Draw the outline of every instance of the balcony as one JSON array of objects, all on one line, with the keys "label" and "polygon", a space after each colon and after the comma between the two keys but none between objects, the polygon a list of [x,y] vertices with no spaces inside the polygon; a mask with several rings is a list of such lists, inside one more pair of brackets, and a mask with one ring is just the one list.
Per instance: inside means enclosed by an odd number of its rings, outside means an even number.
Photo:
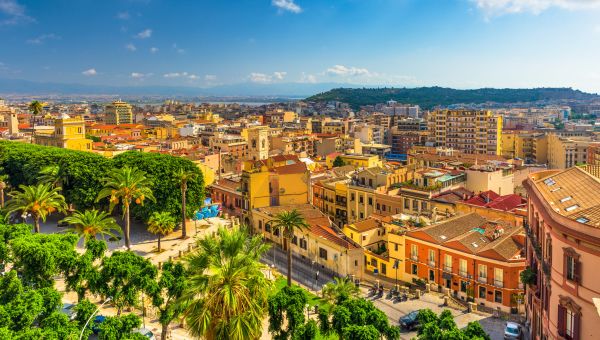
[{"label": "balcony", "polygon": [[504,281],[498,280],[495,279],[494,282],[494,286],[499,288],[503,288],[504,287],[503,282]]},{"label": "balcony", "polygon": [[460,270],[459,272],[459,276],[466,278],[468,278],[468,272],[466,271]]},{"label": "balcony", "polygon": [[436,266],[436,264],[434,260],[429,260],[428,263],[429,266],[434,267]]},{"label": "balcony", "polygon": [[487,277],[480,277],[482,276],[478,277],[478,282],[485,284],[487,284],[488,280],[487,282]]},{"label": "balcony", "polygon": [[416,262],[418,262],[418,255],[414,254],[411,254],[411,260],[412,260]]},{"label": "balcony", "polygon": [[444,265],[443,270],[447,272],[452,273],[452,266],[450,265]]}]

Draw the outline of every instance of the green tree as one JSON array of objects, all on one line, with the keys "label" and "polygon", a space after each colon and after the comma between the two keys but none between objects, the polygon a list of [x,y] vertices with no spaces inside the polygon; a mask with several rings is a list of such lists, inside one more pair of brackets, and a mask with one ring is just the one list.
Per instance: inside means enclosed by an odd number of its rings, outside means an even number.
[{"label": "green tree", "polygon": [[122,203],[126,225],[125,226],[125,244],[128,250],[130,249],[130,207],[133,202],[143,206],[145,199],[156,201],[150,188],[150,182],[146,177],[144,172],[136,168],[125,167],[120,169],[115,169],[109,173],[104,179],[104,188],[98,193],[97,201],[110,196],[110,210],[112,211],[115,205]]},{"label": "green tree", "polygon": [[371,325],[361,325],[363,326],[355,325],[350,325],[345,327],[343,331],[343,338],[347,340],[380,340],[380,335],[377,329]]},{"label": "green tree", "polygon": [[359,288],[348,278],[334,278],[334,281],[327,283],[322,289],[322,297],[327,301],[332,304],[336,303],[339,304],[348,299],[358,297],[360,292]]},{"label": "green tree", "polygon": [[294,232],[308,229],[310,226],[305,220],[303,216],[295,209],[288,211],[284,211],[276,215],[274,219],[270,222],[273,228],[281,230],[284,239],[286,243],[287,251],[287,282],[288,286],[292,286],[292,253],[291,240],[294,236]]},{"label": "green tree", "polygon": [[54,276],[68,272],[71,265],[76,259],[78,255],[75,249],[77,241],[77,236],[72,234],[32,234],[19,237],[11,241],[11,251],[13,259],[13,268],[21,274],[24,282],[34,287],[52,287],[54,284]]},{"label": "green tree", "polygon": [[330,320],[330,311],[326,309],[319,309],[318,315],[319,323],[319,330],[321,334],[325,336],[330,334],[332,330],[332,328]]},{"label": "green tree", "polygon": [[29,111],[35,116],[40,115],[43,111],[43,104],[40,102],[36,100],[35,100],[31,102],[28,107]]},{"label": "green tree", "polygon": [[490,336],[486,333],[482,327],[479,322],[469,322],[464,330],[464,333],[467,339],[471,339],[490,340]]},{"label": "green tree", "polygon": [[332,328],[336,333],[340,339],[343,339],[344,329],[346,326],[351,324],[351,318],[350,320],[351,315],[350,311],[345,306],[340,305],[333,307],[332,316]]},{"label": "green tree", "polygon": [[79,303],[84,300],[87,291],[94,290],[99,281],[100,271],[99,265],[95,263],[104,257],[104,254],[107,248],[106,243],[100,240],[89,238],[85,243],[86,251],[82,254],[77,256],[75,260],[69,263],[68,269],[64,272],[66,287],[67,291],[75,291],[77,294]]},{"label": "green tree", "polygon": [[10,225],[5,223],[0,222],[0,266],[5,266],[8,262],[12,261],[9,250],[9,243],[14,239],[23,236],[27,236],[31,234],[32,225],[26,224],[14,224]]},{"label": "green tree", "polygon": [[[95,312],[98,307],[87,299],[81,299],[75,307],[74,311],[76,312],[74,321],[77,323],[79,331],[86,325],[86,323]],[[87,340],[92,333],[92,323],[88,323],[84,332],[83,338]]]},{"label": "green tree", "polygon": [[182,229],[182,237],[183,239],[187,238],[187,223],[186,225],[187,217],[186,205],[187,200],[186,198],[188,187],[188,182],[194,179],[198,176],[197,172],[186,170],[182,168],[176,173],[176,179],[180,187],[181,193],[181,207]]},{"label": "green tree", "polygon": [[158,243],[157,250],[160,254],[161,250],[161,240],[162,236],[165,236],[174,230],[175,226],[175,219],[167,212],[154,212],[148,221],[148,230],[149,232],[158,236]]},{"label": "green tree", "polygon": [[142,291],[151,292],[157,273],[156,267],[150,263],[150,261],[130,251],[121,252],[117,251],[110,256],[103,259],[98,281],[94,288],[94,290],[100,293],[104,298],[111,297],[117,309],[117,315],[120,315],[124,307],[134,307],[139,301],[139,296]]},{"label": "green tree", "polygon": [[[304,290],[297,286],[285,286],[276,294],[268,299],[269,329],[275,339],[282,339],[293,338],[297,335],[296,332],[305,324],[305,315],[304,310],[308,300]],[[287,320],[287,326],[283,329],[283,321]]]},{"label": "green tree", "polygon": [[38,175],[39,183],[45,184],[49,184],[51,187],[56,188],[62,189],[64,180],[64,174],[60,166],[56,164],[51,164],[53,165],[49,165],[42,167]]},{"label": "green tree", "polygon": [[65,212],[66,206],[64,196],[60,195],[57,188],[52,188],[47,184],[39,184],[34,186],[29,186],[19,185],[20,191],[14,191],[9,194],[12,199],[7,203],[6,210],[10,213],[19,212],[23,214],[31,214],[34,221],[35,232],[40,233],[40,219],[45,222],[48,215],[54,212]]},{"label": "green tree", "polygon": [[317,323],[313,320],[309,320],[309,321],[300,327],[296,333],[297,334],[294,338],[294,339],[301,340],[311,340],[316,339],[318,332],[318,328]]},{"label": "green tree", "polygon": [[86,240],[100,236],[104,239],[106,237],[110,239],[118,239],[119,235],[122,235],[122,229],[110,215],[106,212],[104,212],[94,209],[92,210],[86,210],[82,212],[76,211],[71,215],[64,218],[61,222],[65,222],[72,226],[74,230],[78,235]]},{"label": "green tree", "polygon": [[250,237],[246,230],[238,228],[230,230],[221,227],[215,235],[210,235],[198,241],[198,249],[184,260],[188,272],[188,285],[179,302],[184,305],[184,316],[192,336],[210,339],[228,339],[237,340],[259,338],[262,328],[262,320],[267,310],[267,298],[271,283],[264,275],[265,266],[259,262],[261,256],[269,247],[263,243],[261,236]]},{"label": "green tree", "polygon": [[334,160],[333,163],[333,167],[340,167],[345,165],[345,163],[341,157],[341,156],[338,155]]},{"label": "green tree", "polygon": [[142,322],[138,316],[134,314],[126,314],[128,315],[108,317],[99,325],[100,333],[99,340],[136,340],[147,339],[140,334],[133,332],[134,329],[139,328]]},{"label": "green tree", "polygon": [[159,315],[159,321],[162,328],[161,335],[161,339],[167,339],[169,325],[180,316],[183,311],[181,304],[175,303],[182,295],[187,286],[187,273],[182,263],[178,263],[168,262],[163,265],[160,273],[160,277],[156,285],[154,285],[150,292],[153,305],[158,309]]}]

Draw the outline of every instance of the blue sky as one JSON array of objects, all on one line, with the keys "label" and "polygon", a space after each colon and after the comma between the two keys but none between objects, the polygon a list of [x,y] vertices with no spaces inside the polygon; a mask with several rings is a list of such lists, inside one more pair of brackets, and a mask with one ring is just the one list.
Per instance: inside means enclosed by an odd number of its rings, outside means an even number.
[{"label": "blue sky", "polygon": [[0,77],[57,82],[114,85],[173,85],[208,86],[249,82],[265,83],[294,82],[334,82],[373,85],[425,86],[436,85],[461,88],[500,87],[567,86],[600,93],[600,0],[229,0],[119,0],[38,0],[0,0]]}]

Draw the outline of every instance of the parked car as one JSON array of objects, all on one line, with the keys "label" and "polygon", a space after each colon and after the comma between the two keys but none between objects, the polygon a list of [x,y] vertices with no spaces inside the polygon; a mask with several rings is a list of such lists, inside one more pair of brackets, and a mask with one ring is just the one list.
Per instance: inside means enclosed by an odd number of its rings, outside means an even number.
[{"label": "parked car", "polygon": [[92,328],[93,333],[97,335],[100,331],[100,326],[106,319],[106,317],[102,315],[96,315],[93,321]]},{"label": "parked car", "polygon": [[420,327],[419,320],[418,322],[417,316],[420,310],[416,310],[404,316],[399,319],[399,323],[402,328],[407,330],[410,331]]},{"label": "parked car", "polygon": [[506,327],[505,325],[504,338],[506,340],[521,340],[523,337],[523,331],[520,325],[514,322],[507,322]]},{"label": "parked car", "polygon": [[61,310],[61,313],[65,314],[71,321],[75,319],[76,317],[76,312],[74,309],[75,305],[70,303],[64,303]]},{"label": "parked car", "polygon": [[134,333],[138,333],[145,337],[149,339],[154,340],[156,339],[152,331],[146,328],[141,328],[133,330]]}]

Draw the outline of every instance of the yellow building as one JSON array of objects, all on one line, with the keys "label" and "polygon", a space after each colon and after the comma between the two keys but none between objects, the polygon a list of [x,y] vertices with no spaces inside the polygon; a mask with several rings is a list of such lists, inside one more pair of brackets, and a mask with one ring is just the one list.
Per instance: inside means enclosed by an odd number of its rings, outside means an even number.
[{"label": "yellow building", "polygon": [[594,140],[589,136],[583,135],[572,135],[550,134],[547,139],[548,141],[548,168],[553,169],[566,169],[581,164],[587,163],[587,150]]},{"label": "yellow building", "polygon": [[326,156],[326,164],[329,169],[333,168],[333,163],[335,159],[339,156],[343,160],[345,165],[351,165],[357,168],[369,168],[383,165],[382,162],[377,155],[366,155],[348,154],[344,154],[334,153]]},{"label": "yellow building", "polygon": [[502,151],[501,155],[508,159],[512,159],[516,157],[516,152],[515,148],[516,148],[517,133],[510,131],[503,131],[501,135],[501,147]]},{"label": "yellow building", "polygon": [[85,138],[85,121],[80,117],[71,118],[67,115],[62,115],[61,117],[54,120],[54,129],[47,131],[36,131],[34,139],[35,143],[40,145],[51,146],[82,151],[92,151],[92,140]]},{"label": "yellow building", "polygon": [[540,133],[524,133],[515,135],[515,157],[537,164],[546,164],[548,160],[548,140],[547,135]]},{"label": "yellow building", "polygon": [[502,155],[502,116],[493,114],[491,111],[477,110],[458,109],[456,110],[439,110],[431,111],[428,116],[428,129],[430,133],[427,140],[434,145],[454,149],[467,154],[477,154]]},{"label": "yellow building", "polygon": [[270,144],[269,146],[269,127],[265,126],[257,126],[250,128],[242,130],[242,137],[244,137],[248,145],[247,150],[248,154],[248,158],[254,160],[263,160],[269,157]]},{"label": "yellow building", "polygon": [[270,223],[276,215],[284,211],[297,210],[306,220],[310,227],[304,230],[295,231],[291,244],[292,252],[311,262],[315,273],[321,270],[326,270],[334,272],[341,276],[352,275],[360,277],[364,268],[363,249],[344,239],[343,234],[339,234],[329,226],[329,218],[314,207],[308,204],[279,206],[256,208],[253,212],[253,221],[252,226],[255,234],[261,234],[266,238],[287,251],[287,245],[284,241],[281,230],[273,228]]},{"label": "yellow building", "polygon": [[114,101],[113,103],[106,106],[105,113],[105,118],[104,120],[106,124],[129,124],[133,123],[132,106],[126,102],[120,101]]},{"label": "yellow building", "polygon": [[298,159],[290,157],[283,162],[276,166],[274,158],[270,158],[262,161],[247,161],[243,163],[241,181],[242,201],[242,205],[244,216],[244,222],[249,225],[252,218],[252,213],[255,208],[300,204],[309,204],[309,181],[310,175],[305,164]]}]

